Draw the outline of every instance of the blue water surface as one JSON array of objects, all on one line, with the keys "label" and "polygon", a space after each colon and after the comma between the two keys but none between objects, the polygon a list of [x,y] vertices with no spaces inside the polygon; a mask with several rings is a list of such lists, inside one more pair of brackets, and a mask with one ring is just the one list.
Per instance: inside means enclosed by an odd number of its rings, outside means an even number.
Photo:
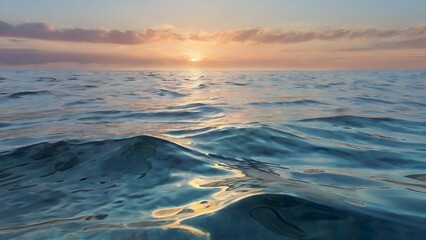
[{"label": "blue water surface", "polygon": [[426,71],[195,71],[0,71],[0,239],[424,239],[426,229]]}]

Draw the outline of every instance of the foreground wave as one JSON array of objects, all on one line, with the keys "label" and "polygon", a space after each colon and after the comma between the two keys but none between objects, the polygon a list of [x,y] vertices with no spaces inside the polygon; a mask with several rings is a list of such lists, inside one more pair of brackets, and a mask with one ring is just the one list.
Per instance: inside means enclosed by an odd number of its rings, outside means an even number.
[{"label": "foreground wave", "polygon": [[[249,159],[240,159],[211,153],[207,154],[186,148],[161,139],[145,136],[135,138],[87,142],[65,141],[53,143],[43,143],[1,153],[0,188],[4,194],[0,197],[2,203],[0,236],[7,238],[22,238],[43,239],[54,236],[79,239],[88,238],[118,238],[150,236],[157,238],[187,239],[224,238],[242,239],[253,238],[282,239],[282,237],[301,239],[319,239],[342,238],[349,235],[356,239],[382,237],[388,239],[415,238],[425,233],[424,226],[425,218],[400,215],[378,209],[369,213],[364,208],[368,204],[341,195],[346,192],[331,184],[320,186],[313,184],[325,179],[338,179],[352,183],[351,189],[379,189],[383,191],[391,187],[392,182],[373,179],[364,179],[340,173],[328,173],[324,171],[307,169],[303,172],[296,172],[292,169],[276,164],[270,164]],[[423,190],[426,186],[420,185],[411,187]]]}]

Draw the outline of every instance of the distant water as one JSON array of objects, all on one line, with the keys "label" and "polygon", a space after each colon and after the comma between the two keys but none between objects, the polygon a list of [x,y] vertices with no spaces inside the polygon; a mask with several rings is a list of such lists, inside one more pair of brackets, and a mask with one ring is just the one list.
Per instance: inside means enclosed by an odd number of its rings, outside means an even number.
[{"label": "distant water", "polygon": [[332,71],[229,71],[221,72],[199,71],[176,72],[158,71],[0,71],[0,239],[346,239],[423,239],[426,235],[426,71],[386,72]]}]

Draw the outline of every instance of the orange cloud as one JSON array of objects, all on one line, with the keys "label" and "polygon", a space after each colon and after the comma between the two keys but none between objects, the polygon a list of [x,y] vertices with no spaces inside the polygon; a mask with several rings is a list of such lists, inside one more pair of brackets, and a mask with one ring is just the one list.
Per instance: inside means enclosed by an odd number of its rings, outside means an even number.
[{"label": "orange cloud", "polygon": [[339,29],[335,30],[317,31],[309,30],[311,31],[291,31],[287,32],[280,30],[272,30],[265,28],[253,28],[241,29],[219,32],[215,32],[193,33],[189,35],[189,39],[196,41],[217,41],[225,43],[242,43],[247,42],[259,44],[274,43],[280,44],[301,43],[316,40],[328,41],[346,39],[346,40],[365,39],[404,37],[412,37],[426,35],[426,26],[419,26],[414,28],[394,29],[382,30],[373,28],[369,28],[362,30]]}]

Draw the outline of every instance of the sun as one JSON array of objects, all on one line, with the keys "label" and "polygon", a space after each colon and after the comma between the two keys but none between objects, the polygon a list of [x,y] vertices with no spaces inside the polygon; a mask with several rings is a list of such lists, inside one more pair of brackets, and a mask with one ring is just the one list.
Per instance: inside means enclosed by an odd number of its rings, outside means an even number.
[{"label": "sun", "polygon": [[202,61],[203,61],[203,59],[200,54],[194,53],[185,53],[184,58],[184,60],[190,63],[198,63]]}]

